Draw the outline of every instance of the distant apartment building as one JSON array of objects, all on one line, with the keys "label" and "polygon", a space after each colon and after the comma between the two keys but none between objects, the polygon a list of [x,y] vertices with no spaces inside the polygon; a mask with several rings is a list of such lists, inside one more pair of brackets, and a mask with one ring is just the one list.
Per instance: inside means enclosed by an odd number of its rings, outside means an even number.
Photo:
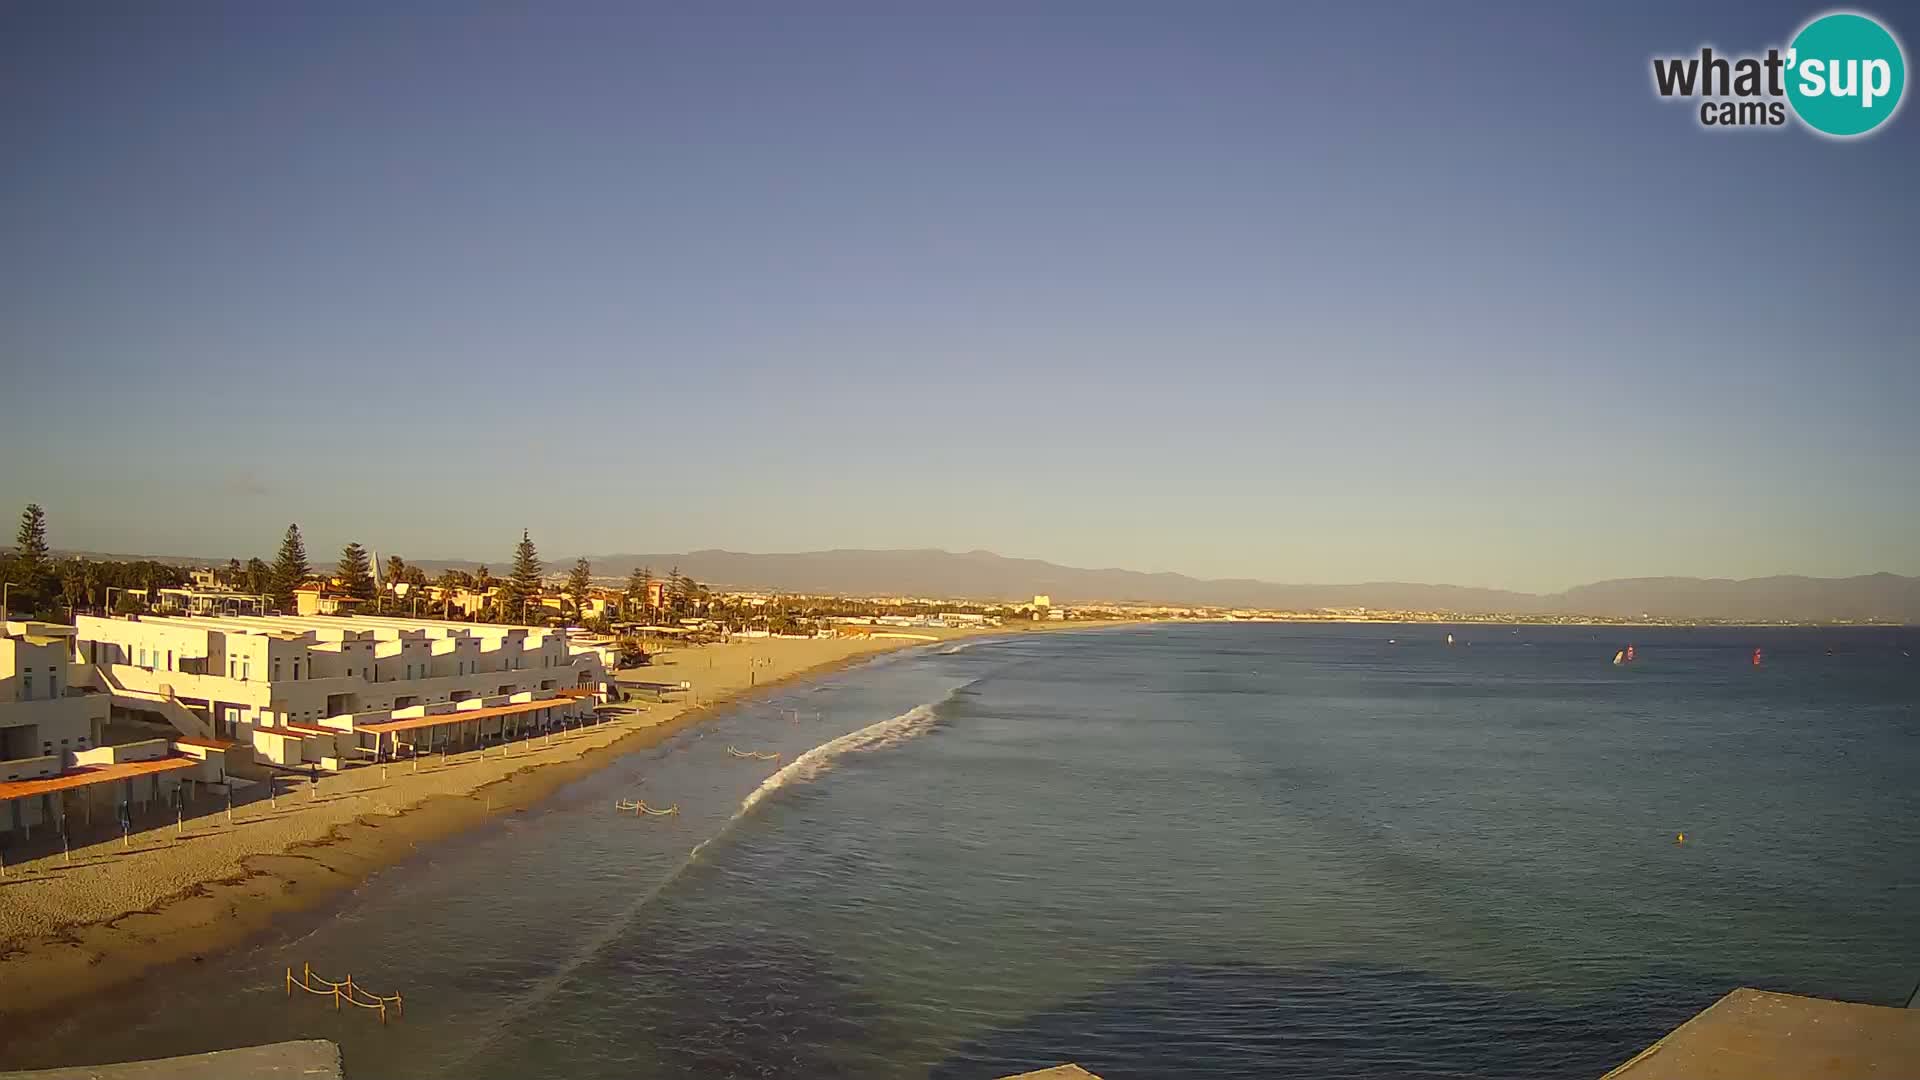
[{"label": "distant apartment building", "polygon": [[75,653],[120,704],[147,709],[186,733],[239,742],[265,763],[338,769],[353,758],[418,745],[503,737],[589,715],[608,678],[600,652],[571,646],[563,630],[364,616],[287,616],[80,618]]},{"label": "distant apartment building", "polygon": [[613,619],[620,614],[619,594],[604,590],[597,590],[587,596],[576,613],[574,598],[564,594],[545,595],[540,600],[541,608],[563,615],[574,615],[581,619]]},{"label": "distant apartment building", "polygon": [[449,616],[455,614],[469,618],[475,617],[494,604],[502,591],[498,586],[491,586],[483,590],[463,586],[441,587],[434,584],[420,589],[422,614]]},{"label": "distant apartment building", "polygon": [[184,783],[217,782],[225,778],[225,745],[211,739],[140,739],[116,745],[107,744],[106,730],[111,717],[112,696],[91,687],[90,670],[75,661],[77,639],[75,627],[37,622],[7,622],[0,636],[0,840],[29,836],[36,827],[61,827],[70,816],[168,798]]},{"label": "distant apartment building", "polygon": [[352,596],[335,588],[330,583],[306,583],[295,590],[296,614],[301,616],[350,614],[366,602],[363,598]]},{"label": "distant apartment building", "polygon": [[153,591],[152,609],[156,612],[170,614],[265,614],[271,607],[271,597],[239,592],[222,588],[193,586],[185,588],[160,588]]}]

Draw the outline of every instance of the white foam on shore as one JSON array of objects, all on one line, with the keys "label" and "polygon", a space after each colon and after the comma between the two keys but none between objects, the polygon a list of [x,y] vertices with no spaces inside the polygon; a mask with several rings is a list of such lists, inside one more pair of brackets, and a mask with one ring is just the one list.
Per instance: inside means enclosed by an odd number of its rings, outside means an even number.
[{"label": "white foam on shore", "polygon": [[743,800],[739,809],[710,836],[696,845],[679,865],[639,896],[624,911],[602,923],[597,932],[556,969],[535,982],[496,1014],[497,1018],[472,1045],[436,1070],[436,1076],[458,1075],[456,1070],[491,1044],[497,1036],[512,1028],[508,1018],[526,1015],[557,992],[566,980],[594,957],[613,945],[634,921],[639,912],[695,862],[705,846],[724,835],[767,794],[790,783],[810,781],[830,769],[835,761],[847,754],[896,746],[931,729],[938,722],[937,709],[974,683],[953,690],[939,701],[928,703],[812,748],[767,778]]},{"label": "white foam on shore", "polygon": [[743,816],[770,793],[794,782],[808,782],[832,768],[835,762],[846,754],[896,746],[932,728],[937,720],[936,712],[939,706],[952,698],[951,694],[940,701],[923,704],[899,715],[839,737],[805,752],[770,776],[744,799],[735,817]]}]

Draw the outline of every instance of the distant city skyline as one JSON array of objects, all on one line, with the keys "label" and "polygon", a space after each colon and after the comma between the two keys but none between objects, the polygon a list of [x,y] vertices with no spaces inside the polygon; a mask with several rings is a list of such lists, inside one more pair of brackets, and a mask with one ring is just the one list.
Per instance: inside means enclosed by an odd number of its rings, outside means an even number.
[{"label": "distant city skyline", "polygon": [[1859,143],[1799,131],[1709,133],[1648,85],[1651,55],[1775,46],[1819,7],[1762,2],[1656,8],[1099,6],[1026,14],[817,15],[586,12],[555,19],[466,5],[370,15],[196,7],[193,14],[13,7],[0,14],[0,140],[16,152],[0,180],[0,515],[39,501],[59,548],[270,558],[288,521],[300,522],[317,566],[351,540],[406,558],[503,561],[525,527],[549,558],[642,551],[986,550],[1058,563],[1294,583],[1405,581],[1549,592],[1614,577],[1920,574],[1920,285],[1915,112]]}]

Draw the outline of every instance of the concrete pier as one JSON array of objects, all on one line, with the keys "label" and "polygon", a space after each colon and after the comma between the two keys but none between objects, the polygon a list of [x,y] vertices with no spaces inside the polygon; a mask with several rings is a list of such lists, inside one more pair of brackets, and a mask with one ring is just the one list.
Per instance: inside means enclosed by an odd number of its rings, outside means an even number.
[{"label": "concrete pier", "polygon": [[302,1040],[164,1059],[27,1072],[0,1072],[0,1080],[344,1080],[339,1047],[327,1040]]},{"label": "concrete pier", "polygon": [[1606,1076],[1601,1080],[1852,1080],[1920,1076],[1920,1010],[1850,1003],[1738,988]]}]

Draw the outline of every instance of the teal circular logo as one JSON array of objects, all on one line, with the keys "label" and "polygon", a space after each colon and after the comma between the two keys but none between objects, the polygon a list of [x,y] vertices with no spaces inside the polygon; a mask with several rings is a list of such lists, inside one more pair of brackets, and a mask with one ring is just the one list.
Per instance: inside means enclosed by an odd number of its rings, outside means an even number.
[{"label": "teal circular logo", "polygon": [[1850,137],[1869,133],[1890,118],[1900,105],[1905,83],[1905,56],[1897,39],[1875,19],[1852,12],[1836,12],[1817,18],[1800,30],[1789,47],[1787,93],[1795,113],[1809,126],[1829,136]]}]

